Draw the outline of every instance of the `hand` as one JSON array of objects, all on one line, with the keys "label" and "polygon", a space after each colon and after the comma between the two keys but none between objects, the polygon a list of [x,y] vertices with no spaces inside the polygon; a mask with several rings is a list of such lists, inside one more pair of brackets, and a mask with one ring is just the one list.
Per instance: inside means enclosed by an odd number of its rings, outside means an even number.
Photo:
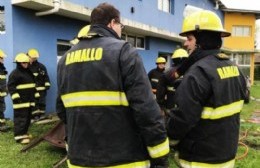
[{"label": "hand", "polygon": [[150,168],[169,168],[168,155],[161,157],[152,159],[150,160],[151,164]]}]

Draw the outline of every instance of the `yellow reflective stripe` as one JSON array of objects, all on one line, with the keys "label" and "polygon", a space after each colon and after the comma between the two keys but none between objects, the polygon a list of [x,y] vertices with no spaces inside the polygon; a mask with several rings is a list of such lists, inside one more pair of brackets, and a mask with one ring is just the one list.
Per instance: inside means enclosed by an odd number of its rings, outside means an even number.
[{"label": "yellow reflective stripe", "polygon": [[34,76],[38,76],[38,73],[33,73]]},{"label": "yellow reflective stripe", "polygon": [[36,87],[36,90],[39,91],[45,90],[45,89],[44,85],[43,87]]},{"label": "yellow reflective stripe", "polygon": [[16,89],[23,89],[34,88],[35,87],[35,83],[31,83],[27,84],[21,84],[16,86]]},{"label": "yellow reflective stripe", "polygon": [[170,91],[175,91],[174,87],[167,86],[167,90]]},{"label": "yellow reflective stripe", "polygon": [[48,86],[49,88],[50,84],[49,82],[45,82],[45,86]]},{"label": "yellow reflective stripe", "polygon": [[150,156],[152,157],[150,158],[157,158],[165,155],[169,153],[169,141],[167,137],[166,140],[162,143],[158,145],[151,147],[148,146],[147,148]]},{"label": "yellow reflective stripe", "polygon": [[243,100],[239,100],[241,101],[234,102],[230,104],[222,106],[215,108],[208,107],[204,107],[201,117],[203,119],[217,119],[226,117],[231,116],[235,114],[240,112],[242,109],[244,101]]},{"label": "yellow reflective stripe", "polygon": [[[115,166],[111,166],[103,167],[102,165],[102,168],[150,168],[150,163],[147,159],[146,161],[132,162],[134,163],[123,164]],[[94,168],[92,167],[85,167],[73,165],[71,164],[69,159],[68,158],[67,163],[69,168]]]},{"label": "yellow reflective stripe", "polygon": [[0,119],[0,123],[5,123],[6,120],[4,119]]},{"label": "yellow reflective stripe", "polygon": [[20,95],[17,93],[15,93],[11,96],[12,100],[19,98],[20,98]]},{"label": "yellow reflective stripe", "polygon": [[27,102],[25,103],[13,104],[13,109],[17,109],[30,107],[31,106],[35,106],[35,103],[31,102]]},{"label": "yellow reflective stripe", "polygon": [[65,107],[69,107],[88,106],[110,106],[115,105],[120,106],[118,105],[127,106],[129,105],[125,94],[124,92],[112,91],[87,91],[85,92],[78,92],[62,95],[61,97]]},{"label": "yellow reflective stripe", "polygon": [[156,83],[159,82],[159,79],[153,78],[151,78],[151,81],[156,82]]},{"label": "yellow reflective stripe", "polygon": [[34,96],[35,96],[35,98],[41,97],[40,96],[40,95],[37,91]]},{"label": "yellow reflective stripe", "polygon": [[21,135],[19,136],[15,136],[14,139],[16,140],[25,139],[23,138],[28,138],[30,136],[26,135]]},{"label": "yellow reflective stripe", "polygon": [[199,162],[191,162],[184,160],[180,159],[179,161],[182,167],[183,168],[233,168],[235,164],[235,159],[231,160],[227,162],[216,164],[201,163]]},{"label": "yellow reflective stripe", "polygon": [[6,79],[6,75],[0,75],[0,79]]},{"label": "yellow reflective stripe", "polygon": [[0,92],[0,97],[3,97],[7,95],[7,92]]}]

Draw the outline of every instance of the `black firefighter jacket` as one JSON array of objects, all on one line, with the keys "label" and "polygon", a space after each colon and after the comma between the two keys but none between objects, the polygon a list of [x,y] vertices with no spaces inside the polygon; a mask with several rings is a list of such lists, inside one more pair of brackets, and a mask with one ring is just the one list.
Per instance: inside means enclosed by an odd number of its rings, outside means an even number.
[{"label": "black firefighter jacket", "polygon": [[36,61],[33,62],[29,67],[29,68],[33,74],[35,79],[36,85],[37,92],[38,91],[44,91],[49,89],[50,87],[50,82],[47,70],[45,66],[41,63],[36,60]]},{"label": "black firefighter jacket", "polygon": [[40,93],[36,92],[36,86],[33,75],[28,68],[26,69],[22,68],[20,64],[17,64],[17,68],[13,70],[9,76],[8,83],[8,90],[10,94],[13,101],[13,109],[30,108],[28,107],[35,106],[35,98],[38,98]]},{"label": "black firefighter jacket", "polygon": [[189,68],[176,92],[176,101],[179,109],[171,113],[172,117],[168,125],[169,136],[176,142],[179,141],[178,147],[181,159],[187,161],[183,164],[189,164],[192,162],[206,163],[210,164],[221,163],[225,163],[234,160],[237,151],[240,121],[239,114],[242,108],[245,96],[246,85],[244,77],[241,71],[224,54],[218,54],[218,50],[200,51],[201,50],[195,52],[189,57],[198,57],[197,61]]},{"label": "black firefighter jacket", "polygon": [[128,43],[119,39],[115,32],[107,28],[100,25],[93,25],[90,31],[91,37],[81,40],[78,44],[65,54],[59,62],[58,69],[58,86],[57,111],[60,118],[65,122],[67,127],[68,149],[68,157],[72,165],[98,167],[117,166],[132,167],[136,166],[145,167],[149,167],[149,159],[164,156],[169,152],[169,146],[163,118],[160,113],[159,107],[153,97],[150,84],[141,60],[136,50]]}]

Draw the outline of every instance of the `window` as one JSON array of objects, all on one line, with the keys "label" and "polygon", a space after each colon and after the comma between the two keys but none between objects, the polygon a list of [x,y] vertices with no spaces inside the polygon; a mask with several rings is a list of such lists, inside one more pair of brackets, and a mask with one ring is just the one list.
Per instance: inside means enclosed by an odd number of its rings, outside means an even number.
[{"label": "window", "polygon": [[251,35],[251,27],[249,26],[233,26],[232,29],[232,36],[243,37],[250,37]]},{"label": "window", "polygon": [[248,54],[232,54],[231,56],[231,60],[235,62],[237,65],[242,66],[250,66],[250,55]]},{"label": "window", "polygon": [[163,11],[166,12],[170,13],[170,0],[158,0],[158,9]]},{"label": "window", "polygon": [[0,6],[0,34],[4,34],[5,32],[5,20],[4,16],[5,10],[4,6]]},{"label": "window", "polygon": [[122,37],[121,38],[126,41],[130,43],[135,47],[137,48],[144,49],[145,47],[145,39],[144,37],[136,36],[132,35],[122,34]]},{"label": "window", "polygon": [[63,55],[71,48],[71,45],[69,41],[65,40],[58,40],[57,43],[57,64],[58,62]]}]

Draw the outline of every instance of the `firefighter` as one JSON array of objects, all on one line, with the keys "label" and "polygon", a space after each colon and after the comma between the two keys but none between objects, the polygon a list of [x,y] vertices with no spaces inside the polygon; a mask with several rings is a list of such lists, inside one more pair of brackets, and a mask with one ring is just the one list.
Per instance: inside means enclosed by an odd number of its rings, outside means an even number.
[{"label": "firefighter", "polygon": [[179,153],[179,162],[182,168],[233,168],[238,145],[239,131],[240,113],[244,103],[246,86],[244,76],[237,66],[229,60],[227,55],[220,53],[220,49],[222,45],[222,38],[230,36],[230,33],[223,29],[221,21],[215,13],[207,10],[203,10],[192,14],[188,16],[184,19],[181,35],[187,38],[184,45],[190,52],[188,60],[190,65],[186,71],[183,79],[176,92],[176,103],[178,108],[170,112],[170,119],[167,124],[168,134],[172,141]]},{"label": "firefighter", "polygon": [[163,117],[160,113],[160,108],[153,97],[150,84],[141,59],[136,49],[129,43],[120,39],[123,26],[120,21],[120,12],[113,6],[107,3],[102,3],[93,9],[91,16],[91,26],[87,38],[83,38],[64,55],[59,62],[58,67],[58,81],[57,113],[66,126],[66,131],[68,147],[68,164],[70,168],[77,167],[127,167],[132,168],[136,167],[143,168],[155,167],[168,168],[168,162],[169,144],[164,123]]},{"label": "firefighter", "polygon": [[173,66],[163,74],[159,80],[159,82],[157,88],[156,98],[158,103],[162,110],[165,114],[163,115],[165,115],[169,114],[170,110],[175,107],[176,103],[175,102],[175,92],[180,83],[182,79],[182,77],[173,80],[170,75],[173,70],[180,66],[182,62],[188,58],[188,54],[187,51],[181,48],[177,49],[176,49],[173,54],[172,57]]},{"label": "firefighter", "polygon": [[156,68],[152,69],[148,74],[149,79],[152,86],[152,92],[156,95],[158,83],[160,78],[163,74],[165,69],[166,59],[163,57],[158,57],[156,60]]},{"label": "firefighter", "polygon": [[33,75],[36,83],[36,88],[40,96],[36,101],[35,109],[32,112],[32,117],[33,121],[37,121],[40,120],[45,119],[46,101],[47,90],[49,90],[50,86],[50,82],[47,70],[45,66],[41,63],[38,61],[39,55],[40,57],[38,50],[37,50],[33,48],[28,50],[27,55],[28,55],[30,59],[30,63],[29,68]]},{"label": "firefighter", "polygon": [[4,65],[4,59],[6,56],[6,55],[0,48],[0,132],[5,132],[9,130],[11,128],[6,124],[5,115],[4,117],[4,112],[6,108],[5,101],[5,96],[7,96],[7,88],[6,83],[7,73],[6,69]]},{"label": "firefighter", "polygon": [[35,106],[35,98],[39,97],[39,93],[36,92],[36,86],[34,80],[34,78],[32,74],[28,68],[29,66],[29,57],[24,53],[18,53],[15,58],[15,62],[17,65],[16,69],[13,70],[10,75],[8,81],[8,90],[11,96],[13,102],[14,116],[14,139],[18,142],[22,144],[28,144],[30,141],[30,134],[29,136],[28,131],[30,124],[32,108]]}]

